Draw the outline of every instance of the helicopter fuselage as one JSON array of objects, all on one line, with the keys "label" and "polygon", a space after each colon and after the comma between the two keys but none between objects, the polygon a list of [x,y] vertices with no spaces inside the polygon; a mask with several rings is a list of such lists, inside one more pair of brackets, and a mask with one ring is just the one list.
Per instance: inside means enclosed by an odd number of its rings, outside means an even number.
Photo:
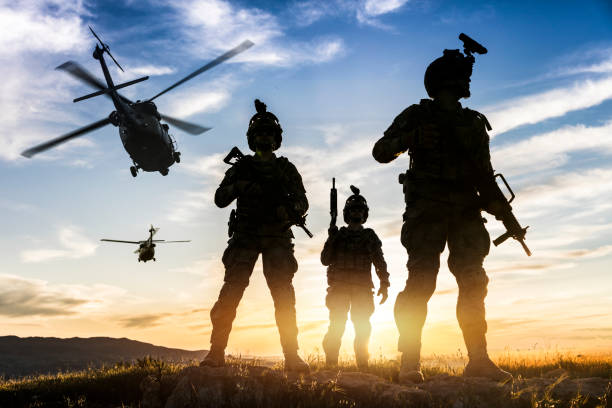
[{"label": "helicopter fuselage", "polygon": [[161,123],[157,108],[153,102],[144,101],[131,104],[125,107],[122,113],[115,111],[110,116],[112,124],[119,127],[119,134],[124,147],[138,169],[151,172],[156,171],[165,172],[170,166],[176,162],[177,154],[174,141],[168,132],[168,126]]},{"label": "helicopter fuselage", "polygon": [[[132,103],[121,97],[115,89],[108,93],[117,109],[109,115],[110,123],[119,127],[119,133],[124,147],[134,162],[134,166],[130,169],[134,178],[138,169],[151,172],[158,171],[163,175],[167,175],[169,167],[176,162],[180,161],[180,153],[176,152],[174,142],[168,132],[169,126],[160,123],[161,117],[155,104],[150,101],[139,101]],[[99,61],[109,89],[114,89],[114,84],[103,55],[105,51],[97,45],[92,56]]]},{"label": "helicopter fuselage", "polygon": [[155,244],[151,243],[143,243],[142,245],[141,243],[138,253],[138,261],[141,262],[141,261],[146,262],[152,259],[155,260],[154,255],[155,257]]}]

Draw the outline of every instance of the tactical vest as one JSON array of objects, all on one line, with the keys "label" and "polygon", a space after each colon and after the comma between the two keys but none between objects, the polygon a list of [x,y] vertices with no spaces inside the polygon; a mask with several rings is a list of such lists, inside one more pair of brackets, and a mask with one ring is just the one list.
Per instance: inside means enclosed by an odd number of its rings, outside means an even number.
[{"label": "tactical vest", "polygon": [[339,235],[335,238],[332,255],[332,261],[328,268],[328,279],[330,283],[336,281],[340,282],[357,284],[372,285],[371,269],[372,263],[371,249],[373,244],[372,239],[372,235],[369,229],[364,229],[357,231],[352,231],[343,226],[338,232]]},{"label": "tactical vest", "polygon": [[245,156],[241,161],[236,176],[237,180],[251,181],[256,183],[262,188],[262,196],[255,196],[244,194],[237,197],[236,215],[234,231],[252,233],[262,235],[271,235],[292,236],[291,230],[279,220],[276,211],[279,206],[287,203],[287,196],[283,195],[281,186],[290,186],[291,182],[287,173],[289,162],[285,157],[277,157],[273,160],[268,162],[254,160],[253,156]]},{"label": "tactical vest", "polygon": [[467,108],[459,109],[452,112],[443,112],[436,109],[431,100],[425,99],[419,103],[418,127],[429,124],[435,124],[440,132],[439,139],[437,145],[430,147],[419,146],[418,142],[409,152],[410,158],[410,168],[403,180],[404,190],[407,202],[422,198],[461,204],[467,204],[477,200],[475,181],[474,166],[466,154],[473,154],[473,150],[478,148],[479,138],[484,129],[480,114]]}]

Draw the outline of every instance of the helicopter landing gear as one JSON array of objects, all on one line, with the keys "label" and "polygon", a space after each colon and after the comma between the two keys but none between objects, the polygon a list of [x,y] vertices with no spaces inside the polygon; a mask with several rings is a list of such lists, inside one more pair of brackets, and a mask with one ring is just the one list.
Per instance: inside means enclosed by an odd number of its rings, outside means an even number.
[{"label": "helicopter landing gear", "polygon": [[131,166],[130,169],[131,175],[134,177],[138,176],[137,175],[137,171],[138,171],[136,167],[135,166]]},{"label": "helicopter landing gear", "polygon": [[153,261],[157,261],[155,260],[157,259],[153,258],[152,257]]},{"label": "helicopter landing gear", "polygon": [[173,155],[174,160],[176,163],[180,163],[180,159],[181,153],[179,152],[174,152]]},{"label": "helicopter landing gear", "polygon": [[167,169],[166,167],[165,169],[159,170],[160,174],[162,174],[164,176],[168,175],[169,171],[168,167]]}]

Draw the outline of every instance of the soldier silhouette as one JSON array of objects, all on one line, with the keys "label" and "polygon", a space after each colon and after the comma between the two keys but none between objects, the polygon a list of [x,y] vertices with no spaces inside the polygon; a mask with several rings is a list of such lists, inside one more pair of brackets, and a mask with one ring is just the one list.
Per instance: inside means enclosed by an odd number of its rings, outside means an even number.
[{"label": "soldier silhouette", "polygon": [[222,258],[225,268],[224,282],[217,301],[210,312],[212,327],[210,351],[201,365],[220,366],[224,365],[224,353],[238,305],[247,286],[257,258],[262,255],[264,275],[274,302],[275,316],[287,370],[306,371],[310,368],[298,355],[297,326],[296,321],[295,296],[292,280],[298,265],[293,253],[291,225],[296,224],[296,219],[302,219],[308,208],[308,203],[300,174],[292,163],[284,157],[277,157],[274,153],[282,144],[282,129],[276,116],[267,110],[262,102],[255,100],[256,114],[251,118],[247,132],[248,146],[256,155],[245,155],[227,171],[215,195],[215,204],[222,209],[237,199],[237,207],[230,220],[231,237]]},{"label": "soldier silhouette", "polygon": [[464,376],[480,376],[500,380],[511,379],[510,374],[497,367],[490,359],[487,352],[485,306],[488,278],[482,265],[490,247],[490,239],[481,216],[481,208],[498,217],[506,206],[493,192],[496,187],[493,170],[490,162],[489,139],[487,131],[491,129],[487,119],[480,113],[461,106],[459,99],[470,97],[470,80],[474,59],[470,52],[486,53],[486,49],[462,33],[466,56],[458,50],[444,50],[443,56],[432,62],[425,72],[424,82],[427,93],[433,99],[424,99],[404,110],[393,122],[373,148],[373,158],[382,163],[389,163],[407,150],[410,156],[410,169],[400,176],[406,203],[400,240],[408,253],[408,277],[405,288],[397,297],[394,310],[396,323],[400,335],[398,345],[401,356],[400,382],[423,382],[420,366],[421,334],[426,317],[428,301],[434,292],[440,263],[440,255],[446,244],[449,249],[448,267],[457,280],[459,291],[456,312],[470,359],[464,371]]},{"label": "soldier silhouette", "polygon": [[323,347],[327,365],[334,366],[338,364],[338,356],[349,310],[355,331],[354,348],[358,368],[366,368],[368,364],[368,344],[371,331],[370,318],[374,311],[373,290],[374,286],[372,281],[371,268],[373,263],[380,281],[380,287],[377,294],[382,296],[381,304],[386,301],[389,284],[389,276],[382,250],[382,244],[374,230],[362,226],[367,220],[369,210],[365,199],[356,187],[350,186],[353,193],[347,200],[343,210],[343,217],[348,226],[338,229],[335,225],[329,228],[329,235],[321,255],[321,264],[328,266],[327,273],[328,286],[326,304],[329,310],[330,325],[323,341]]}]

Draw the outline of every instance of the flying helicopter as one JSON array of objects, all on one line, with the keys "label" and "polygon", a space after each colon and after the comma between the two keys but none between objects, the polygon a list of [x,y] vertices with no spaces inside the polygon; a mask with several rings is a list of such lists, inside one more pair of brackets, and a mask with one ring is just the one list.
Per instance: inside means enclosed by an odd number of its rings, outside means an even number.
[{"label": "flying helicopter", "polygon": [[159,113],[153,100],[187,81],[242,52],[254,45],[251,41],[247,40],[168,87],[149,99],[133,102],[116,91],[120,89],[147,80],[148,76],[140,78],[117,85],[114,84],[104,57],[105,52],[122,72],[123,69],[112,55],[109,46],[89,27],[98,42],[93,53],[93,58],[99,61],[106,81],[106,85],[95,77],[85,69],[75,62],[69,61],[57,67],[96,89],[96,92],[74,99],[73,103],[104,94],[111,99],[116,109],[108,117],[23,151],[22,155],[29,158],[36,154],[110,124],[119,128],[119,134],[124,147],[133,161],[130,171],[133,177],[137,176],[139,170],[151,172],[159,171],[163,176],[167,175],[172,164],[180,162],[180,153],[176,149],[176,143],[169,133],[169,126],[161,122],[162,120],[186,132],[195,135],[211,129]]},{"label": "flying helicopter", "polygon": [[167,241],[163,240],[154,240],[153,237],[159,230],[159,228],[155,228],[151,224],[149,231],[149,238],[145,240],[141,241],[129,241],[123,240],[103,239],[100,241],[111,242],[138,244],[139,248],[133,253],[138,254],[138,262],[146,262],[150,260],[156,261],[155,257],[155,250],[156,244],[161,243],[171,243],[192,242],[189,240]]}]

